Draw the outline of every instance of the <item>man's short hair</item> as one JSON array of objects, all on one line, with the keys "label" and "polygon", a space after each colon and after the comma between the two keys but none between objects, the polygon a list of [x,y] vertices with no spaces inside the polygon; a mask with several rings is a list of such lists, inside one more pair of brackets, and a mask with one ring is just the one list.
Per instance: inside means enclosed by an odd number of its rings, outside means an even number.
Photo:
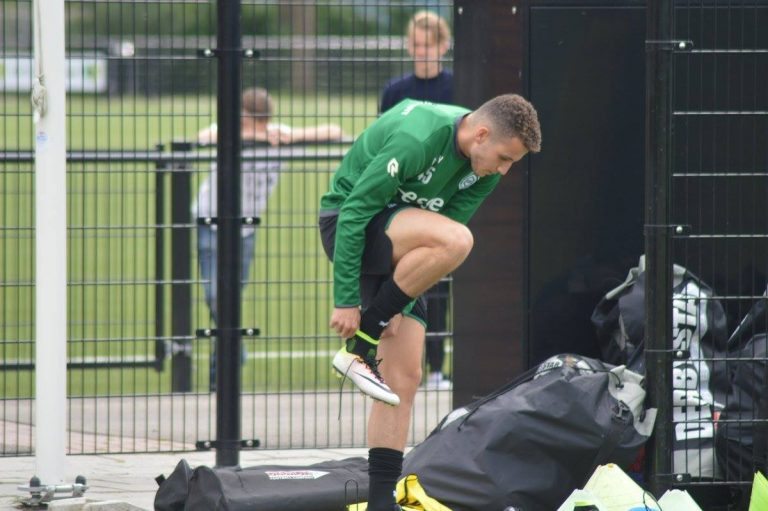
[{"label": "man's short hair", "polygon": [[423,10],[415,13],[411,18],[408,24],[406,32],[406,36],[410,38],[413,32],[416,28],[423,30],[427,33],[436,44],[450,41],[451,37],[451,31],[446,20],[434,12]]},{"label": "man's short hair", "polygon": [[249,117],[271,118],[274,110],[272,99],[265,88],[257,87],[253,87],[244,90],[241,99],[243,114]]},{"label": "man's short hair", "polygon": [[496,97],[484,103],[475,112],[480,119],[488,121],[502,136],[519,138],[529,152],[536,153],[540,151],[542,138],[538,115],[532,104],[517,94],[505,94]]}]

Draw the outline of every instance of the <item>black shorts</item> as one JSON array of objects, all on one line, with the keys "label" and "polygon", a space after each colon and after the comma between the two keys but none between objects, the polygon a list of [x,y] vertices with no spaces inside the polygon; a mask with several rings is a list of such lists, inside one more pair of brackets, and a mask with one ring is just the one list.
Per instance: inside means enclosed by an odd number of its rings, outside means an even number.
[{"label": "black shorts", "polygon": [[[360,282],[360,290],[363,309],[367,308],[383,283],[393,275],[392,254],[392,244],[390,239],[386,234],[386,230],[391,220],[397,212],[407,206],[386,207],[372,218],[367,225],[365,233],[366,238],[362,259]],[[319,226],[323,247],[329,259],[333,262],[337,221],[338,215],[324,215],[319,218]],[[415,319],[426,327],[427,309],[426,302],[422,296],[413,301],[404,309],[403,314]]]}]

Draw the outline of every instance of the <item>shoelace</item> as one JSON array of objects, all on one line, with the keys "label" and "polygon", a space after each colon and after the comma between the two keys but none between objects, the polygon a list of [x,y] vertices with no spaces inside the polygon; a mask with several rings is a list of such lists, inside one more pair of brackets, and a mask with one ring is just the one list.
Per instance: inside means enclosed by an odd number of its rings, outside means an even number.
[{"label": "shoelace", "polygon": [[339,390],[339,399],[338,416],[336,420],[341,421],[342,410],[343,388],[345,382],[346,382],[348,373],[351,367],[351,363],[347,368],[342,377],[340,381]]},{"label": "shoelace", "polygon": [[[366,366],[370,369],[372,373],[381,383],[385,383],[378,369],[379,364],[381,363],[383,359],[375,359],[375,357],[369,356],[367,357],[360,357]],[[337,420],[341,421],[341,413],[343,393],[343,386],[348,377],[348,373],[351,367],[351,363],[347,368],[342,377],[339,388],[339,404]]]},{"label": "shoelace", "polygon": [[372,373],[381,383],[385,383],[378,369],[378,367],[382,361],[382,359],[378,359],[368,356],[370,357],[363,357],[362,359],[366,366],[370,369]]}]

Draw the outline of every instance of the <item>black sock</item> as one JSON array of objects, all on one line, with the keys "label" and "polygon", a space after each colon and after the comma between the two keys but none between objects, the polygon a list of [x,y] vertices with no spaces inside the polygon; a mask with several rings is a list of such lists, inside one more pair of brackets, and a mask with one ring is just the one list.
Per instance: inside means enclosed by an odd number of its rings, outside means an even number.
[{"label": "black sock", "polygon": [[[383,331],[393,316],[401,312],[413,299],[404,293],[395,282],[393,277],[384,282],[375,296],[370,306],[362,313],[360,326],[359,330],[372,339],[378,341]],[[362,337],[356,335],[347,341],[347,351],[364,356],[374,353],[377,345]]]},{"label": "black sock", "polygon": [[393,511],[395,504],[395,487],[402,470],[403,458],[403,452],[387,448],[370,448],[369,453],[369,490],[368,511]]}]

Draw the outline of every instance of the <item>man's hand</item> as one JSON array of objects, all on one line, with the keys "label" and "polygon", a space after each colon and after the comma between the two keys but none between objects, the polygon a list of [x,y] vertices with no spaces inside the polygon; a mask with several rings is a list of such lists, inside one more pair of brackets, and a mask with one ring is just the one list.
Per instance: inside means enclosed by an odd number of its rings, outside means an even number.
[{"label": "man's hand", "polygon": [[267,127],[266,137],[268,142],[272,145],[290,144],[294,141],[292,133],[292,130],[286,127],[277,125],[271,125]]},{"label": "man's hand", "polygon": [[342,338],[346,339],[352,337],[359,328],[360,322],[360,310],[358,307],[340,308],[336,307],[333,312],[330,321],[329,326],[337,332]]}]

